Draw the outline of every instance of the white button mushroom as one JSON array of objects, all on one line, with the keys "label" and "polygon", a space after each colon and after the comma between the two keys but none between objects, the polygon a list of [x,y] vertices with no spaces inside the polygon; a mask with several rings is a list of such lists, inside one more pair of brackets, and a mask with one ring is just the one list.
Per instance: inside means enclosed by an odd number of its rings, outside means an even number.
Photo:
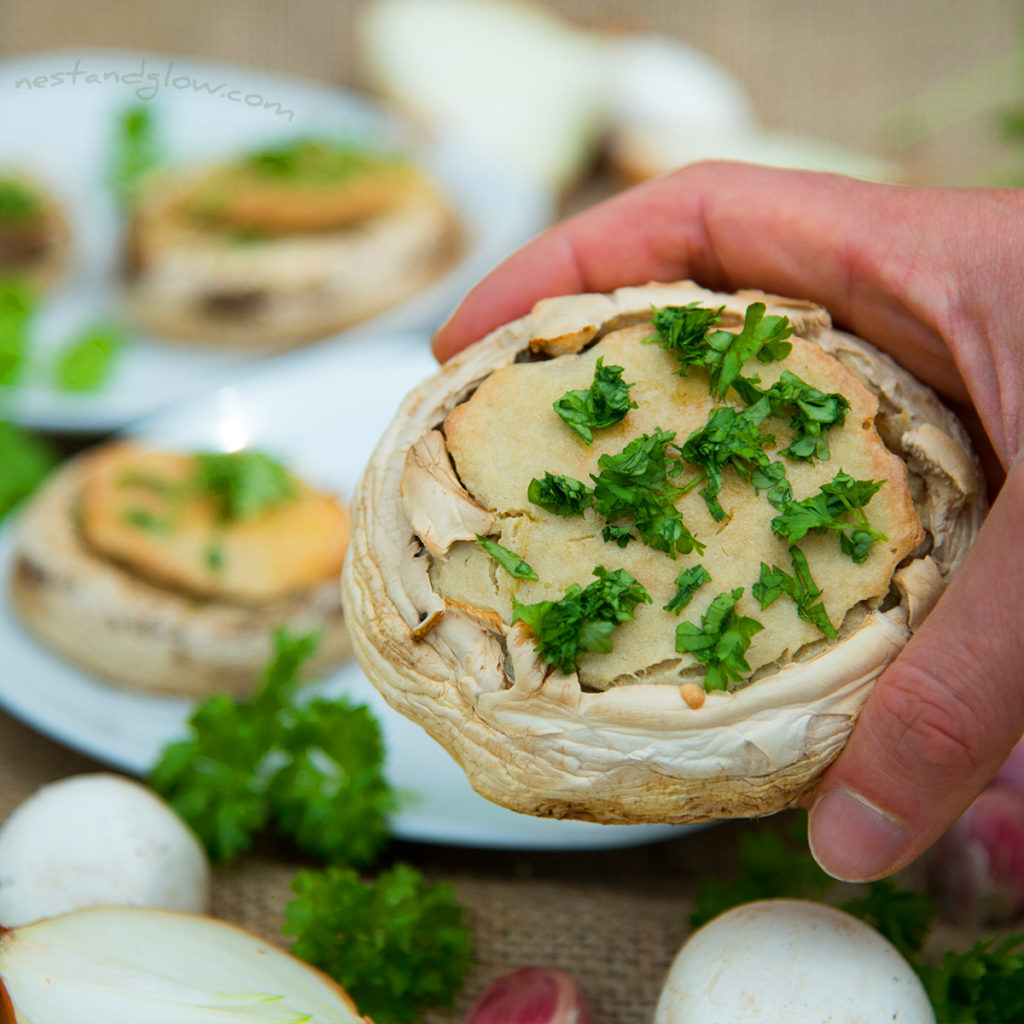
[{"label": "white button mushroom", "polygon": [[95,773],[70,777],[44,787],[20,805],[0,828],[0,925],[14,927],[81,908],[100,905],[133,905],[201,913],[208,907],[210,864],[196,836],[164,801],[144,785],[118,775]]},{"label": "white button mushroom", "polygon": [[881,934],[850,915],[826,905],[798,900],[767,900],[742,905],[715,918],[692,935],[679,952],[667,976],[654,1017],[654,1024],[781,1024],[879,1024],[896,1020],[900,1024],[935,1024],[935,1016],[921,982],[909,964]]}]

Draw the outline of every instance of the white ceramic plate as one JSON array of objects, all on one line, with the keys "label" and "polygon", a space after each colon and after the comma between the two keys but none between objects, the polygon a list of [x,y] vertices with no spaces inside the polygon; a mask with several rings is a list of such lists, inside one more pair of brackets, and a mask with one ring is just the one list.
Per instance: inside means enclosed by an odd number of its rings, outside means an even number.
[{"label": "white ceramic plate", "polygon": [[[120,234],[119,215],[106,181],[112,141],[120,113],[144,101],[156,115],[168,162],[187,164],[215,161],[248,149],[309,134],[351,138],[409,149],[432,174],[453,201],[467,240],[464,257],[450,273],[422,292],[372,320],[315,345],[325,348],[377,333],[430,329],[442,320],[465,291],[502,258],[546,225],[553,215],[553,198],[537,187],[511,178],[444,139],[420,144],[398,119],[365,99],[316,82],[165,55],[108,50],[52,51],[0,62],[0,170],[18,168],[43,182],[68,208],[73,236],[72,266],[56,292],[44,304],[34,332],[39,358],[44,360],[86,324],[117,309],[117,270]],[[123,352],[110,383],[100,394],[76,395],[53,390],[42,376],[1,397],[3,411],[28,426],[59,431],[107,432],[179,399],[226,382],[259,357],[225,349],[185,347],[139,335]]]},{"label": "white ceramic plate", "polygon": [[[189,400],[133,426],[127,433],[159,446],[206,450],[233,450],[246,444],[281,458],[308,480],[349,497],[368,457],[405,393],[435,369],[426,334],[405,334],[339,348],[302,350],[254,370],[241,382]],[[394,822],[395,835],[412,840],[491,847],[550,849],[597,848],[634,844],[681,834],[686,827],[654,826],[611,826],[523,817],[485,801],[472,790],[460,768],[424,731],[390,709],[352,661],[324,681],[327,692],[344,693],[369,706],[382,725],[388,752],[387,773],[391,783],[409,796]],[[35,642],[20,626],[5,602],[0,605],[0,706],[43,733],[125,771],[144,775],[165,743],[182,736],[190,708],[188,701],[130,692],[94,680]],[[17,528],[16,521],[0,525],[0,579],[9,577]]]}]

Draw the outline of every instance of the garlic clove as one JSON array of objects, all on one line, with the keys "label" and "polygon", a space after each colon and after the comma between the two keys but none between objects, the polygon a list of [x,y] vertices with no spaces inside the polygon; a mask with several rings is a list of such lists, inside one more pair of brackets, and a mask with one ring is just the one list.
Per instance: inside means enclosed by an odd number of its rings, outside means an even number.
[{"label": "garlic clove", "polygon": [[584,997],[568,975],[559,971],[537,966],[528,966],[500,977],[485,988],[474,1003],[466,1019],[466,1024],[591,1024],[592,1020]]},{"label": "garlic clove", "polygon": [[937,843],[930,867],[930,879],[945,913],[959,924],[997,925],[1010,922],[1024,911],[1024,793],[997,781],[988,787]]},{"label": "garlic clove", "polygon": [[229,924],[201,916],[132,907],[87,908],[0,933],[0,1020],[17,1024],[227,1024],[315,1024],[369,1024],[358,1013],[345,991],[328,977],[275,946]]}]

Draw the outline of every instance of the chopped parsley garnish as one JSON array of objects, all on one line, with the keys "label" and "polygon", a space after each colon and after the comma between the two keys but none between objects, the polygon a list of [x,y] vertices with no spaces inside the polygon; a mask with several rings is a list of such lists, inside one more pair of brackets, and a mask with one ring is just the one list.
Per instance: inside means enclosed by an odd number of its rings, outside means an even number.
[{"label": "chopped parsley garnish", "polygon": [[599,357],[596,362],[593,382],[588,390],[570,390],[553,403],[554,410],[564,422],[588,444],[593,443],[593,430],[609,427],[621,421],[631,408],[636,408],[638,404],[630,399],[629,389],[635,386],[622,380],[623,366],[603,365],[603,357]]},{"label": "chopped parsley garnish", "polygon": [[299,848],[336,863],[369,864],[388,837],[388,817],[398,802],[382,774],[384,750],[379,727],[367,706],[350,704],[346,698],[304,700],[299,693],[299,671],[315,652],[319,638],[315,633],[293,636],[280,629],[274,635],[274,653],[257,694],[246,700],[220,693],[203,700],[189,720],[189,738],[166,746],[148,781],[196,831],[214,861],[230,861],[250,846],[255,835],[273,822],[277,833],[289,836]]},{"label": "chopped parsley garnish", "polygon": [[583,483],[569,476],[552,474],[547,471],[542,479],[531,479],[527,494],[530,501],[552,513],[564,517],[577,515],[582,516],[585,509],[595,504],[593,492]]},{"label": "chopped parsley garnish", "polygon": [[[705,426],[693,432],[679,450],[685,460],[703,468],[706,485],[700,492],[713,518],[719,522],[727,515],[718,500],[724,467],[731,465],[745,482],[749,482],[757,489],[768,488],[768,500],[778,508],[791,497],[791,490],[783,464],[771,462],[763,449],[775,442],[773,436],[759,430],[760,424],[768,414],[768,402],[763,399],[756,404],[741,410],[731,406],[712,408]],[[688,486],[699,482],[700,476]]]},{"label": "chopped parsley garnish", "polygon": [[239,451],[230,453],[204,453],[196,456],[195,484],[197,491],[213,500],[220,521],[228,522],[255,516],[295,496],[295,483],[283,466],[262,452],[252,451]]},{"label": "chopped parsley garnish", "polygon": [[122,204],[129,204],[136,198],[142,179],[161,163],[162,155],[155,119],[150,107],[140,104],[126,109],[118,120],[109,173],[110,183],[117,198]]},{"label": "chopped parsley garnish", "polygon": [[790,353],[792,346],[786,339],[794,332],[786,316],[766,315],[766,304],[756,301],[746,308],[743,328],[738,333],[710,329],[719,319],[723,307],[713,311],[694,304],[655,310],[653,321],[657,334],[653,339],[662,347],[674,353],[679,361],[683,374],[690,365],[701,366],[709,371],[711,395],[721,400],[739,376],[743,364],[752,357],[763,363],[782,360]]},{"label": "chopped parsley garnish", "polygon": [[613,649],[611,633],[618,624],[634,618],[634,610],[639,603],[650,603],[652,599],[645,588],[623,569],[608,570],[599,565],[592,573],[598,578],[584,589],[577,584],[570,586],[560,600],[523,605],[513,598],[513,622],[524,621],[536,637],[535,650],[544,661],[558,667],[565,675],[576,671],[579,657],[585,652],[608,653]]},{"label": "chopped parsley garnish", "polygon": [[60,352],[56,366],[56,384],[60,390],[75,392],[96,392],[107,384],[124,344],[124,336],[119,328],[110,325],[91,327]]},{"label": "chopped parsley garnish", "polygon": [[35,306],[33,293],[26,281],[15,277],[0,279],[0,385],[15,385],[24,373],[29,353],[29,329]]},{"label": "chopped parsley garnish", "polygon": [[739,615],[735,607],[743,592],[743,588],[736,588],[729,592],[721,592],[713,601],[703,616],[699,627],[691,622],[679,623],[676,632],[676,650],[680,653],[691,653],[703,664],[707,666],[704,684],[707,691],[728,689],[728,683],[742,681],[752,670],[743,656],[750,646],[752,637],[763,629],[763,625],[751,617]]},{"label": "chopped parsley garnish", "polygon": [[174,521],[170,516],[162,516],[142,507],[130,506],[123,513],[124,521],[133,526],[146,532],[156,535],[164,535],[173,531]]},{"label": "chopped parsley garnish", "polygon": [[710,328],[719,322],[724,306],[714,309],[702,307],[695,301],[683,306],[671,306],[654,309],[652,322],[657,333],[644,341],[655,341],[662,348],[675,354],[680,363],[680,374],[684,376],[689,365],[704,365],[707,354],[706,337]]},{"label": "chopped parsley garnish", "polygon": [[368,883],[351,869],[331,868],[318,872],[303,870],[291,884],[297,896],[286,905],[284,933],[296,936],[290,952],[333,977],[352,998],[360,1014],[380,1024],[399,1024],[421,1019],[426,1010],[452,1006],[472,962],[472,938],[450,883],[428,883],[419,871],[401,862]]},{"label": "chopped parsley garnish", "polygon": [[478,534],[476,538],[481,547],[493,558],[511,575],[517,579],[538,580],[537,573],[527,562],[514,552],[498,543]]},{"label": "chopped parsley garnish", "polygon": [[244,167],[264,177],[284,181],[297,181],[309,183],[333,183],[360,172],[376,169],[388,163],[398,163],[394,159],[371,152],[367,147],[351,143],[334,144],[314,139],[300,139],[295,141],[254,152],[244,159]]},{"label": "chopped parsley garnish", "polygon": [[[685,492],[668,482],[669,460],[665,450],[676,434],[656,428],[654,434],[637,437],[616,455],[603,454],[598,460],[599,474],[593,475],[595,507],[607,522],[602,535],[606,541],[613,541],[623,548],[636,536],[645,544],[672,557],[696,550],[703,552],[705,545],[696,539],[685,525],[674,501]],[[678,472],[681,464],[675,463],[672,472]]]},{"label": "chopped parsley garnish", "polygon": [[777,381],[765,389],[761,389],[758,377],[737,378],[733,386],[747,404],[753,405],[766,398],[769,404],[771,415],[782,417],[790,415],[789,425],[794,433],[793,440],[781,453],[795,460],[808,461],[813,458],[825,461],[831,458],[826,433],[832,426],[843,426],[850,404],[841,393],[825,393],[807,383],[787,369]]},{"label": "chopped parsley garnish", "polygon": [[0,223],[9,224],[16,224],[33,219],[39,214],[42,208],[40,197],[26,184],[10,179],[0,179]]},{"label": "chopped parsley garnish", "polygon": [[663,608],[677,614],[690,603],[694,593],[704,584],[711,581],[711,577],[707,570],[702,565],[698,564],[681,571],[676,578],[675,583],[677,589],[676,593]]},{"label": "chopped parsley garnish", "polygon": [[785,592],[796,604],[799,618],[815,626],[828,637],[836,638],[836,630],[829,619],[823,603],[815,601],[822,593],[812,578],[806,558],[802,551],[794,545],[789,548],[793,571],[792,575],[776,566],[769,566],[762,562],[759,582],[752,584],[751,593],[760,603],[762,609],[766,608]]},{"label": "chopped parsley garnish", "polygon": [[810,532],[824,533],[830,531],[838,531],[841,550],[856,563],[865,562],[872,545],[879,540],[886,540],[887,536],[870,525],[863,508],[886,481],[857,480],[840,470],[831,482],[822,486],[818,494],[801,501],[785,501],[779,515],[773,518],[771,525],[773,532],[792,546]]}]

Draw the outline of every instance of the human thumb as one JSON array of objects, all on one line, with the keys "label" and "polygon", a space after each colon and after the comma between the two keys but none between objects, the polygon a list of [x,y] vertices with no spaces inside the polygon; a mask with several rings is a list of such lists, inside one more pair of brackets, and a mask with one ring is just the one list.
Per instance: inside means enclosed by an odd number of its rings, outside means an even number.
[{"label": "human thumb", "polygon": [[916,858],[958,818],[997,770],[1024,730],[1024,460],[1008,477],[976,539],[949,588],[902,653],[882,675],[862,711],[847,746],[822,779],[809,815],[809,836],[812,853],[825,871],[841,880],[864,881],[890,875]]}]

